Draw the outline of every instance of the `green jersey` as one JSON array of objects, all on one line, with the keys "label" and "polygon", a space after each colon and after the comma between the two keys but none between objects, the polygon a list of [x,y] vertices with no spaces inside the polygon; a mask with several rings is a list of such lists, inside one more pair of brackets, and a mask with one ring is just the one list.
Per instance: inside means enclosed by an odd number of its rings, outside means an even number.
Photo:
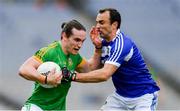
[{"label": "green jersey", "polygon": [[[35,85],[33,92],[31,96],[26,102],[27,103],[31,103],[36,105],[40,107],[41,109],[46,110],[66,110],[66,97],[69,89],[71,85],[71,82],[68,82],[62,81],[61,84],[54,88],[45,88],[41,86],[40,85],[40,84],[36,82]],[[79,54],[73,55],[74,54],[66,55],[65,55],[62,49],[61,44],[59,41],[56,41],[46,47],[43,48],[37,51],[34,56],[35,58],[36,59],[42,61],[40,62],[52,61],[58,64],[61,68],[65,66],[71,71],[74,71],[78,65],[82,62],[82,58]]]}]

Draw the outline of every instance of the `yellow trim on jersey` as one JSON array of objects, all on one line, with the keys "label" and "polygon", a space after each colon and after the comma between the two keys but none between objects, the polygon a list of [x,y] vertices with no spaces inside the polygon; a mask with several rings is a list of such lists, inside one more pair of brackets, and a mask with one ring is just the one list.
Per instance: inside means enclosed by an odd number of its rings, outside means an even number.
[{"label": "yellow trim on jersey", "polygon": [[82,67],[83,67],[84,64],[86,64],[86,60],[87,59],[83,58],[80,64],[78,64],[77,68]]},{"label": "yellow trim on jersey", "polygon": [[47,51],[57,46],[57,44],[53,43],[49,45],[47,46],[49,47],[46,47],[42,48],[40,54],[38,55],[44,56],[44,53],[45,55]]},{"label": "yellow trim on jersey", "polygon": [[43,61],[39,58],[37,56],[33,56],[33,58],[41,63],[43,63]]},{"label": "yellow trim on jersey", "polygon": [[42,63],[43,63],[43,61],[41,57],[43,57],[47,52],[48,51],[53,48],[57,46],[58,45],[57,42],[55,42],[50,44],[46,47],[44,47],[40,49],[38,54],[34,55],[34,58],[38,61]]},{"label": "yellow trim on jersey", "polygon": [[56,42],[49,44],[48,47],[53,48],[57,46],[59,42]]},{"label": "yellow trim on jersey", "polygon": [[39,54],[36,55],[41,55],[39,56],[43,57],[45,53],[49,50],[48,47],[45,47],[41,49],[40,50]]}]

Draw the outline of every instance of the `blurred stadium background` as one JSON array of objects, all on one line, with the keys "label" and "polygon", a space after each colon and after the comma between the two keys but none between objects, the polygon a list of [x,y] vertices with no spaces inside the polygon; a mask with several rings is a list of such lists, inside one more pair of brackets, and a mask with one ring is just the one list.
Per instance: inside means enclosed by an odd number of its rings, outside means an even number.
[{"label": "blurred stadium background", "polygon": [[[19,110],[25,101],[31,94],[33,86],[33,82],[25,80],[18,76],[18,69],[23,62],[41,47],[45,46],[55,40],[58,40],[61,31],[60,26],[62,22],[74,19],[81,21],[86,27],[89,34],[90,27],[95,24],[95,19],[97,12],[100,8],[111,7],[118,9],[122,16],[122,21],[121,30],[131,36],[140,48],[144,55],[145,59],[161,89],[159,93],[159,101],[158,110],[180,110],[180,55],[180,26],[177,24],[180,24],[180,0],[0,0],[0,110]],[[73,83],[68,95],[67,105],[67,109],[72,110],[98,110],[104,102],[108,94],[109,94],[114,90],[111,80],[106,82],[94,84]],[[89,38],[86,40],[80,53],[87,58],[89,58],[93,51],[93,46]]]}]

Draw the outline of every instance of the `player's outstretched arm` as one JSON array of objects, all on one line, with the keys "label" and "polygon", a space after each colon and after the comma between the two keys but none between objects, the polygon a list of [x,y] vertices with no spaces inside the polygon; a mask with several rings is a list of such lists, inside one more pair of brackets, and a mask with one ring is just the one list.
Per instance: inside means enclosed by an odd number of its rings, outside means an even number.
[{"label": "player's outstretched arm", "polygon": [[68,81],[74,81],[84,83],[94,83],[106,81],[110,78],[117,69],[118,67],[114,65],[110,64],[105,64],[104,67],[96,70],[85,73],[81,73],[75,72],[71,73],[67,70],[66,72],[69,72],[67,73],[63,73],[63,78],[67,80]]},{"label": "player's outstretched arm", "polygon": [[105,63],[104,67],[93,71],[91,71],[87,73],[78,73],[77,72],[75,81],[85,83],[94,83],[106,81],[110,78],[117,69],[118,67],[114,65],[106,63]]}]

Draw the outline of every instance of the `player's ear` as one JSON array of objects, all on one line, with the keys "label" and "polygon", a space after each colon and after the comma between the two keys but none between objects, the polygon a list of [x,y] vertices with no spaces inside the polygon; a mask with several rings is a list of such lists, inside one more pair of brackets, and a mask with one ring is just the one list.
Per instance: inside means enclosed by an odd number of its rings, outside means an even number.
[{"label": "player's ear", "polygon": [[117,29],[118,25],[118,22],[116,21],[112,23],[112,27],[116,29]]},{"label": "player's ear", "polygon": [[61,37],[61,39],[67,39],[67,36],[65,32],[62,32]]}]

